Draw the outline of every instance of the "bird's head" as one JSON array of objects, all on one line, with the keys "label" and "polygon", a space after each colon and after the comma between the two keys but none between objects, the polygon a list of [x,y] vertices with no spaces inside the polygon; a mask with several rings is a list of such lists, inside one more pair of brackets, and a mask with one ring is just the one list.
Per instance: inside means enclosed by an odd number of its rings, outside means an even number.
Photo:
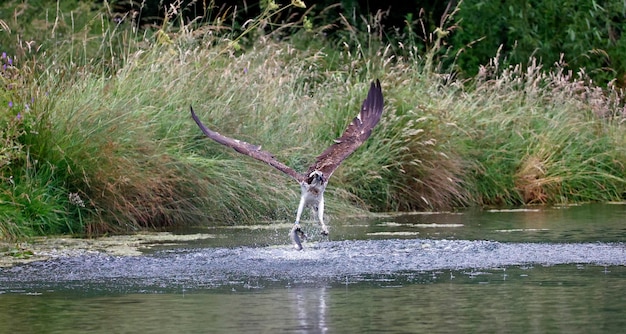
[{"label": "bird's head", "polygon": [[317,171],[317,170],[310,173],[308,178],[307,181],[308,184],[313,185],[323,184],[324,182],[323,172]]}]

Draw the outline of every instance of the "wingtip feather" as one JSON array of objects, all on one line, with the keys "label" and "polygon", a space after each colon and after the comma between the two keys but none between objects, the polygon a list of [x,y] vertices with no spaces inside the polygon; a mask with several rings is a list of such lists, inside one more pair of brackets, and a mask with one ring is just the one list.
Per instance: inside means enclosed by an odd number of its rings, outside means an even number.
[{"label": "wingtip feather", "polygon": [[190,107],[190,111],[192,118],[198,122],[199,120],[197,117],[191,104],[188,106]]},{"label": "wingtip feather", "polygon": [[375,117],[363,117],[369,120],[375,125],[381,117],[384,104],[384,98],[383,98],[381,85],[379,79],[375,79],[377,80],[371,82],[371,86],[365,101],[362,109],[368,114],[373,114]]}]

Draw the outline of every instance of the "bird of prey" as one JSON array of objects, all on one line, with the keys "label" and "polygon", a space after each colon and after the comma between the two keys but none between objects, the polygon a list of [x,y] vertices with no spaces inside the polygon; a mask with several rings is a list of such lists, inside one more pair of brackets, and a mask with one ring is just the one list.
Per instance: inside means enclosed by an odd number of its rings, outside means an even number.
[{"label": "bird of prey", "polygon": [[206,136],[221,144],[232,148],[236,151],[266,163],[295,179],[301,185],[301,196],[294,225],[290,232],[290,238],[297,251],[302,249],[302,241],[306,236],[300,226],[300,218],[305,207],[310,207],[319,220],[323,235],[328,235],[328,229],[323,220],[324,206],[324,199],[323,195],[329,179],[341,163],[345,159],[360,146],[370,135],[372,130],[380,120],[383,110],[383,97],[380,82],[376,79],[376,83],[372,82],[367,96],[362,105],[360,112],[352,121],[342,135],[329,147],[318,156],[314,164],[310,166],[306,173],[300,173],[279,161],[269,152],[261,150],[260,146],[253,145],[246,142],[230,138],[207,128],[199,119],[190,105],[191,116]]}]

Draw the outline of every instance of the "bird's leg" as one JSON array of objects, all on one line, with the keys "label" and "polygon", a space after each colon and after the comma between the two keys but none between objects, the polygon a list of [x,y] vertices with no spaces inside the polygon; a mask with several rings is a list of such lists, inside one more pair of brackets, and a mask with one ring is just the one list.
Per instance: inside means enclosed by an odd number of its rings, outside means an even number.
[{"label": "bird's leg", "polygon": [[306,197],[302,196],[297,210],[297,214],[296,219],[294,224],[298,226],[299,226],[301,216],[303,212],[305,205],[305,198]]},{"label": "bird's leg", "polygon": [[290,238],[294,246],[298,250],[302,250],[302,246],[301,241],[306,239],[306,236],[302,230],[301,230],[299,222],[305,205],[305,198],[306,197],[302,196],[299,205],[295,222],[290,232]]},{"label": "bird's leg", "polygon": [[326,236],[330,234],[329,233],[328,229],[323,220],[324,208],[324,198],[322,193],[317,207],[317,211],[319,222],[321,226],[322,230],[321,234]]}]

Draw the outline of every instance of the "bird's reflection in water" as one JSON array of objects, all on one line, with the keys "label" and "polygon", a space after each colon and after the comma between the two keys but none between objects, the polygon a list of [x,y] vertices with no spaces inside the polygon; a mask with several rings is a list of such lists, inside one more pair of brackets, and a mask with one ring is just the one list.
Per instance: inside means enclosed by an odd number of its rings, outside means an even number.
[{"label": "bird's reflection in water", "polygon": [[291,304],[292,312],[296,318],[297,328],[295,328],[296,332],[328,333],[327,314],[327,302],[328,295],[326,286],[319,288],[295,288],[291,289],[288,298]]}]

